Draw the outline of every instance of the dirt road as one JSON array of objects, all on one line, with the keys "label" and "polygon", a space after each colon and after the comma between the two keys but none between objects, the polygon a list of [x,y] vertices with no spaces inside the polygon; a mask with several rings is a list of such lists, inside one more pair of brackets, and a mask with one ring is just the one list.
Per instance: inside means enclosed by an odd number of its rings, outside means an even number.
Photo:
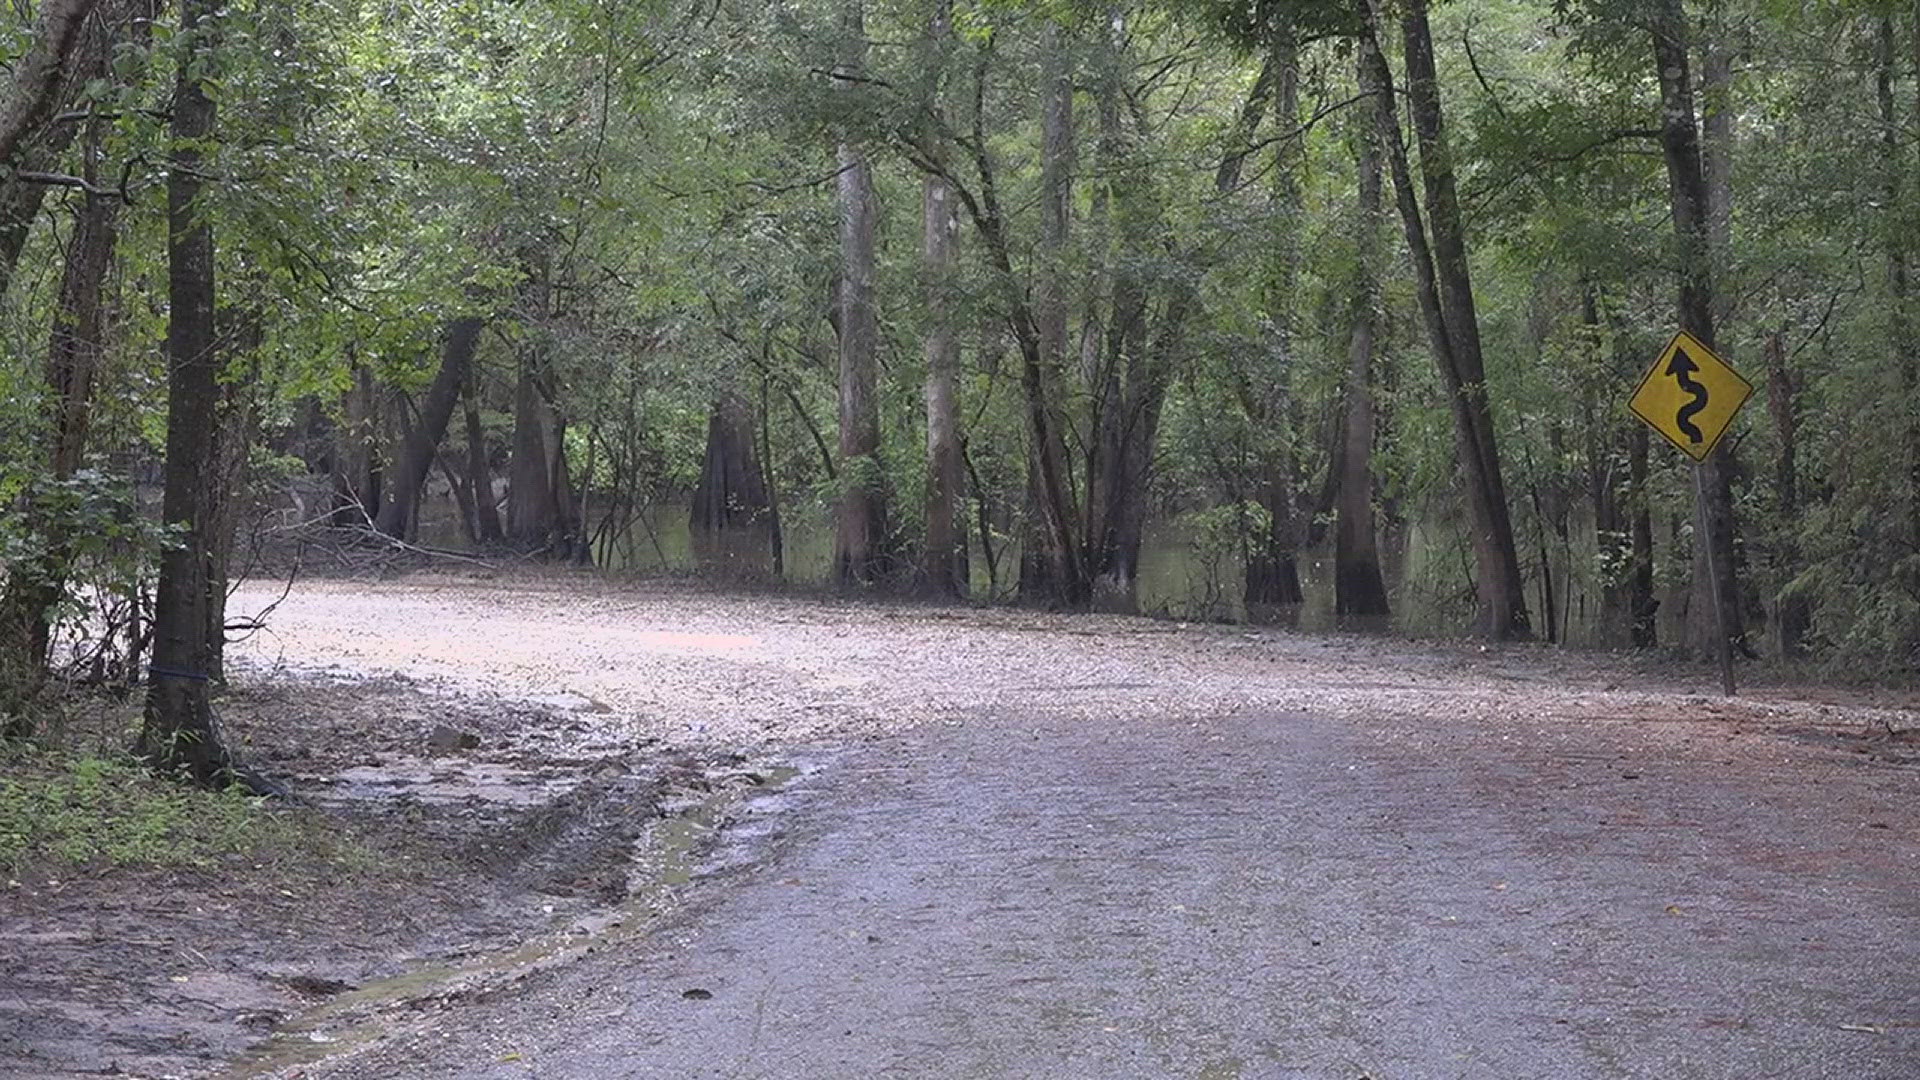
[{"label": "dirt road", "polygon": [[704,876],[686,885],[672,913],[508,986],[425,1015],[392,1015],[381,1040],[285,1075],[344,1077],[1366,1077],[1682,1076],[1905,1077],[1920,1074],[1920,779],[1898,739],[1867,736],[1913,722],[1898,705],[1767,691],[1730,705],[1699,695],[1691,677],[1530,650],[1433,649],[1133,621],[601,592],[576,585],[485,586],[449,581],[374,588],[325,585],[296,592],[248,663],[388,669],[535,697],[574,699],[602,721],[668,737],[751,745],[806,767],[775,796],[746,801]]}]

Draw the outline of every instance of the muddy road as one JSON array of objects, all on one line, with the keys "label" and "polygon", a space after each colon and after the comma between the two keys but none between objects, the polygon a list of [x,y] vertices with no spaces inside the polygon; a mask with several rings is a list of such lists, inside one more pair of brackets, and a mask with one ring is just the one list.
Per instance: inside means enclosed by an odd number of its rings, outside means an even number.
[{"label": "muddy road", "polygon": [[660,740],[794,767],[726,805],[664,902],[579,932],[564,956],[475,992],[363,1002],[354,1022],[298,1019],[233,1074],[323,1077],[1282,1077],[1683,1076],[1906,1077],[1920,1074],[1920,782],[1902,700],[1764,687],[1731,704],[1706,696],[1710,674],[1524,649],[1428,647],[1144,621],[605,590],[573,580],[478,583],[453,579],[302,586],[273,614],[272,629],[235,654],[250,670],[390,672],[544,702],[580,719],[577,736]]}]

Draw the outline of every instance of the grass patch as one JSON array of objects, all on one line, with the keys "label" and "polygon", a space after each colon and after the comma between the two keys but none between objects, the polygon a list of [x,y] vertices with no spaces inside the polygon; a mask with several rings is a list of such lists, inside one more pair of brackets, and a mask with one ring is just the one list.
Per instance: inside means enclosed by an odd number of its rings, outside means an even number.
[{"label": "grass patch", "polygon": [[208,868],[244,860],[262,867],[291,860],[357,862],[364,854],[337,826],[305,811],[272,806],[241,791],[210,792],[157,777],[131,756],[18,746],[0,752],[0,870],[16,875],[29,869],[70,871],[114,867]]}]

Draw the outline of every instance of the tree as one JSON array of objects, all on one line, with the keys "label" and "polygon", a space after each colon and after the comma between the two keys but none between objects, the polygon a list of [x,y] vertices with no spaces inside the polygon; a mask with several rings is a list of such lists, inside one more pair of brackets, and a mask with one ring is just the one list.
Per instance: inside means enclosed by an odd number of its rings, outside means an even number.
[{"label": "tree", "polygon": [[[923,571],[928,594],[952,599],[966,595],[969,587],[966,530],[961,506],[963,469],[957,383],[960,358],[954,266],[958,226],[957,206],[952,188],[944,176],[932,171],[922,180],[923,256],[926,274],[927,327],[924,346],[927,375],[924,388],[927,434],[926,528]],[[928,32],[933,72],[924,106],[931,118],[940,116],[939,81],[952,50],[952,0],[937,0]]]},{"label": "tree", "polygon": [[[1352,324],[1346,377],[1343,440],[1338,450],[1338,487],[1335,534],[1335,612],[1362,625],[1381,622],[1389,615],[1389,605],[1377,548],[1373,507],[1374,396],[1372,391],[1377,313],[1381,300],[1379,243],[1382,184],[1378,135],[1363,121],[1356,134],[1358,171],[1357,259],[1351,307]],[[1360,65],[1359,80],[1362,92],[1377,92],[1365,63]]]},{"label": "tree", "polygon": [[214,544],[208,481],[213,472],[219,354],[215,338],[215,254],[213,229],[203,197],[204,144],[212,136],[217,112],[207,86],[216,73],[219,6],[214,0],[182,0],[178,35],[181,48],[172,119],[168,190],[169,313],[166,346],[169,375],[163,521],[179,534],[163,557],[155,598],[152,658],[140,752],[160,770],[180,773],[206,786],[224,786],[233,779],[233,762],[211,708],[208,627],[221,622],[208,613],[224,605],[225,595],[209,588],[209,562]]},{"label": "tree", "polygon": [[[1711,205],[1703,166],[1693,98],[1686,15],[1679,0],[1661,0],[1651,27],[1652,51],[1661,98],[1660,142],[1668,176],[1670,213],[1676,237],[1679,272],[1678,311],[1680,326],[1710,348],[1715,344],[1714,301],[1709,213]],[[1717,453],[1697,467],[1697,536],[1712,548],[1711,571],[1695,589],[1696,605],[1718,613],[1711,619],[1694,621],[1712,627],[1702,649],[1720,657],[1724,667],[1732,640],[1741,636],[1735,565],[1733,512],[1730,482],[1724,458]]]},{"label": "tree", "polygon": [[440,363],[435,378],[406,437],[396,469],[390,498],[378,512],[374,526],[379,532],[398,538],[412,537],[416,504],[463,389],[471,380],[470,372],[485,320],[476,316],[464,316],[450,321],[445,331]]},{"label": "tree", "polygon": [[[878,211],[869,161],[863,148],[850,137],[843,137],[838,148],[841,269],[835,296],[839,345],[839,472],[843,486],[836,527],[833,577],[842,586],[876,584],[887,566],[886,488],[880,458],[880,434],[875,390],[880,332],[874,294],[875,250]],[[841,29],[843,55],[835,76],[846,94],[856,94],[865,64],[866,44],[862,0],[844,0]]]},{"label": "tree", "polygon": [[1378,18],[1370,0],[1367,4],[1363,59],[1372,69],[1378,116],[1431,347],[1452,412],[1466,500],[1478,599],[1477,632],[1493,638],[1524,637],[1530,634],[1523,587],[1496,441],[1462,226],[1442,116],[1425,6],[1422,0],[1410,2],[1401,19],[1412,121],[1420,143],[1428,214],[1423,220],[1394,104],[1393,80],[1378,41]]}]

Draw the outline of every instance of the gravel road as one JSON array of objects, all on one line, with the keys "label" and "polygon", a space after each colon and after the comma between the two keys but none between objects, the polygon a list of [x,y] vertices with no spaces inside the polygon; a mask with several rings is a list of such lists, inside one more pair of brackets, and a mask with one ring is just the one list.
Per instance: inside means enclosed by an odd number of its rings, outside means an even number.
[{"label": "gravel road", "polygon": [[275,634],[249,646],[249,664],[386,669],[517,696],[575,695],[611,724],[753,747],[809,766],[783,793],[747,804],[714,866],[660,924],[496,994],[395,1026],[392,1038],[298,1074],[317,1077],[1908,1077],[1920,1074],[1920,777],[1898,742],[1862,734],[1912,723],[1899,701],[1771,689],[1728,704],[1701,695],[1708,676],[1528,650],[1433,647],[1108,619],[912,608],[867,608],[668,592],[637,597],[570,582],[448,582],[302,587],[274,615]]}]

